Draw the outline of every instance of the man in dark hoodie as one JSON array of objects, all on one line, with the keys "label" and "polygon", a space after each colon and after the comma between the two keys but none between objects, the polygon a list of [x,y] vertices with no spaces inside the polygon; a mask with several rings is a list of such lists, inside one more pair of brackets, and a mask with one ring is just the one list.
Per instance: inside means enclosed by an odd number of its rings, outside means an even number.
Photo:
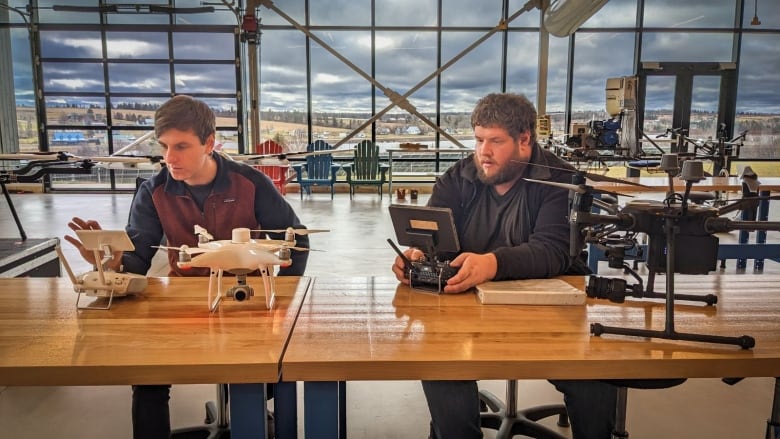
[{"label": "man in dark hoodie", "polygon": [[[113,259],[105,264],[108,269],[146,274],[164,235],[169,246],[178,247],[185,245],[197,248],[198,238],[193,232],[196,224],[206,228],[217,240],[232,239],[232,228],[266,229],[303,228],[293,209],[279,193],[269,178],[252,167],[229,160],[215,151],[216,117],[206,103],[181,94],[165,102],[155,113],[155,135],[161,147],[166,166],[157,174],[141,184],[132,203],[126,230],[135,247],[134,251],[115,254]],[[168,404],[170,385],[139,385],[133,387],[132,418],[134,439],[168,439],[171,433]],[[177,266],[178,252],[172,249],[168,254],[170,266],[169,276],[209,276],[209,268],[183,270]],[[279,270],[279,275],[303,275],[306,265],[308,252],[292,252],[292,264]],[[97,221],[74,218],[69,225],[72,230],[101,228]],[[85,249],[79,240],[71,236],[65,236],[67,240],[77,247],[84,258],[94,264],[93,253]],[[308,236],[304,235],[297,238],[297,246],[309,248]],[[273,238],[284,239],[282,234]]]},{"label": "man in dark hoodie", "polygon": [[[485,281],[551,277],[567,273],[587,273],[582,261],[569,257],[568,190],[527,181],[522,178],[571,183],[572,167],[535,143],[536,110],[525,96],[505,93],[487,95],[479,101],[472,113],[471,122],[476,142],[474,154],[459,161],[436,181],[428,206],[450,208],[453,214],[462,251],[450,264],[459,269],[444,288],[444,293],[461,293]],[[422,381],[431,416],[431,439],[463,439],[482,438],[477,381]],[[598,381],[578,381],[562,380],[552,382],[563,393],[575,439],[610,439],[614,422],[617,387]],[[408,283],[404,276],[404,261],[398,256],[392,270],[401,282]],[[423,254],[419,249],[409,248],[404,253],[410,260],[419,260]]]}]

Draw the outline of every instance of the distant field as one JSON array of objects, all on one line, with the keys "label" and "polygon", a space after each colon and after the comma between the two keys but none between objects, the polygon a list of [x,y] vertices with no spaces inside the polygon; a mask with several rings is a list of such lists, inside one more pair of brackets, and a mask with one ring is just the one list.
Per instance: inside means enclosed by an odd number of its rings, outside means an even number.
[{"label": "distant field", "polygon": [[[273,120],[260,120],[260,141],[271,139],[280,139],[293,150],[304,149],[308,141],[307,126],[303,123],[295,123]],[[90,118],[97,124],[105,124],[105,113],[101,110],[95,110],[94,114],[88,118],[87,114],[88,110],[84,108],[47,108],[47,119],[50,124],[73,125],[90,125],[86,121]],[[17,107],[17,118],[20,136],[20,144],[25,145],[37,144],[36,129],[37,122],[34,109],[30,107]],[[144,127],[133,120],[128,120],[128,115],[132,115],[136,119],[143,119],[150,122],[148,126],[149,131],[154,128],[150,125],[154,115],[154,111],[119,109],[111,109],[112,117],[121,112],[123,119],[113,118],[113,124],[119,127],[123,126]],[[353,129],[314,125],[312,129],[312,135],[315,140],[324,140],[332,144],[336,143]],[[405,134],[386,134],[377,136],[378,142],[430,142],[434,140],[434,134],[421,135]],[[228,127],[235,126],[236,122],[234,118],[217,116],[216,121],[218,127]],[[370,126],[351,139],[352,144],[370,136]],[[401,123],[382,123],[378,124],[390,130],[394,130],[405,125]],[[458,130],[462,132],[453,136],[461,140],[471,138],[471,131]],[[354,125],[363,121],[353,121]],[[95,134],[100,136],[102,131]]]},{"label": "distant field", "polygon": [[[262,120],[260,124],[260,141],[279,138],[288,149],[296,151],[305,149],[308,139],[306,124],[269,120]],[[105,110],[95,110],[91,115],[86,108],[47,108],[47,118],[50,123],[68,125],[85,125],[84,132],[89,131],[86,120],[91,120],[98,124],[105,124]],[[33,151],[38,149],[37,128],[37,121],[34,107],[16,107],[21,149],[25,151]],[[382,147],[391,147],[400,142],[426,143],[431,144],[435,138],[431,133],[424,135],[396,134],[377,135],[377,142]],[[151,125],[140,125],[134,121],[126,119],[128,115],[148,121],[153,119],[154,111],[118,109],[111,109],[112,116],[122,113],[123,119],[114,119],[113,124],[118,127],[129,126],[153,129]],[[732,172],[737,173],[748,164],[760,176],[780,177],[780,162],[738,162],[733,165]],[[335,146],[351,129],[314,125],[312,129],[312,137],[316,140],[322,139]],[[120,148],[133,139],[128,135],[139,136],[143,131],[135,131],[122,130],[121,135],[127,137],[120,141],[115,138],[115,148]],[[626,176],[626,168],[621,165],[610,166],[608,175],[619,177]],[[459,129],[454,137],[461,141],[473,139],[470,129]],[[235,126],[235,119],[230,117],[217,117],[217,125],[223,127]],[[220,141],[235,148],[235,136],[221,131]],[[370,137],[370,132],[367,128],[349,141],[353,144],[362,139]],[[100,139],[102,147],[106,148],[105,131],[96,131],[90,134]],[[381,122],[380,126],[394,130],[404,125],[401,123],[389,123]],[[642,171],[642,176],[663,176],[663,174]],[[766,139],[766,148],[773,148],[776,144]],[[711,171],[711,164],[708,169],[705,161],[705,170]],[[766,156],[762,154],[754,156]]]}]

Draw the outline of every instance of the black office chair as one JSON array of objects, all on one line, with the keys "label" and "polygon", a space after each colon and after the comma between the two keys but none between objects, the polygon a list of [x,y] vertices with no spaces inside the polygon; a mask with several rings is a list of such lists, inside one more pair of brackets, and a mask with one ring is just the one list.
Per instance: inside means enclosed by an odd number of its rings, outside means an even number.
[{"label": "black office chair", "polygon": [[[217,384],[217,397],[216,401],[209,401],[205,403],[206,416],[204,420],[204,425],[184,428],[176,429],[171,432],[171,439],[225,439],[230,438],[228,402],[229,400],[228,384]],[[273,433],[269,432],[269,437],[273,437]],[[273,427],[269,422],[269,430]]]},{"label": "black office chair", "polygon": [[506,391],[506,404],[490,392],[486,390],[479,390],[480,404],[483,409],[481,415],[481,426],[485,428],[497,430],[495,439],[504,439],[519,435],[540,439],[566,439],[566,437],[535,421],[557,415],[558,417],[557,425],[564,427],[569,426],[566,408],[564,404],[551,404],[532,407],[521,410],[517,410],[517,380],[507,380]]},{"label": "black office chair", "polygon": [[626,429],[627,403],[627,393],[629,388],[646,389],[659,389],[673,387],[681,384],[687,380],[684,377],[679,379],[659,379],[637,380],[609,380],[608,382],[618,386],[618,394],[616,406],[616,413],[615,426],[612,435],[612,439],[626,439],[630,436]]}]

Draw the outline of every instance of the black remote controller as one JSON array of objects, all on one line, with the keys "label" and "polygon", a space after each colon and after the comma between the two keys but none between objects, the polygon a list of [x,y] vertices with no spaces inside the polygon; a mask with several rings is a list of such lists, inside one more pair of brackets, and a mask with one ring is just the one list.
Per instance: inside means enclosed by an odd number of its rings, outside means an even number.
[{"label": "black remote controller", "polygon": [[390,238],[388,242],[404,262],[404,276],[410,280],[410,286],[414,288],[441,293],[448,280],[458,272],[457,268],[450,266],[448,261],[441,262],[437,261],[432,261],[428,258],[424,261],[410,261],[400,250]]}]

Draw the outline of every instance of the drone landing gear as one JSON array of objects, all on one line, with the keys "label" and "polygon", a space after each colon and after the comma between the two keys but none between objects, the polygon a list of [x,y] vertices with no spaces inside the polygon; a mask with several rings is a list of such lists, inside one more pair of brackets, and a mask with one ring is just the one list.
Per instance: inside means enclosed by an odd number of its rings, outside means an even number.
[{"label": "drone landing gear", "polygon": [[[690,295],[677,295],[674,291],[675,231],[676,226],[674,218],[666,218],[665,231],[667,238],[666,279],[666,293],[653,293],[654,271],[649,274],[647,293],[641,286],[641,280],[638,275],[624,264],[624,268],[636,278],[640,280],[638,297],[666,298],[664,331],[658,330],[612,327],[596,323],[591,324],[591,333],[596,336],[604,334],[611,334],[677,340],[735,345],[739,346],[743,349],[749,349],[755,346],[755,338],[746,335],[735,337],[677,332],[674,326],[674,299],[701,301],[713,306],[717,301],[717,297],[713,295],[702,296]],[[588,290],[592,289],[589,282]],[[589,290],[588,295],[593,297]],[[631,286],[633,290],[637,286]]]},{"label": "drone landing gear", "polygon": [[[221,288],[223,271],[221,268],[217,270],[212,270],[209,277],[208,299],[208,303],[209,311],[212,313],[216,311],[222,298]],[[217,289],[216,297],[212,300],[212,294],[215,275],[217,277],[216,281]]]},{"label": "drone landing gear", "polygon": [[[235,301],[240,302],[246,301],[255,295],[254,288],[247,283],[248,270],[241,270],[238,272],[231,270],[230,272],[236,275],[236,284],[228,289],[224,296],[231,298]],[[212,313],[216,311],[223,297],[222,290],[222,279],[224,270],[220,269],[212,272],[209,279],[208,301],[209,309]],[[262,276],[265,293],[265,304],[267,309],[271,309],[275,300],[275,286],[274,277],[271,266],[260,266],[259,270]],[[216,296],[212,301],[212,295],[215,281],[217,290]]]},{"label": "drone landing gear", "polygon": [[77,309],[96,310],[106,310],[110,309],[112,302],[114,294],[113,288],[109,293],[108,298],[108,303],[104,306],[91,305],[81,306],[80,301],[82,294],[86,294],[86,291],[82,290],[77,291],[77,296],[76,305]]},{"label": "drone landing gear", "polygon": [[701,342],[736,345],[744,349],[749,349],[755,346],[755,341],[752,337],[745,335],[738,337],[732,337],[678,332],[674,330],[673,323],[667,320],[666,327],[663,331],[657,330],[637,329],[605,326],[599,323],[595,323],[591,324],[591,333],[596,336],[600,336],[603,334],[609,334],[655,338]]}]

